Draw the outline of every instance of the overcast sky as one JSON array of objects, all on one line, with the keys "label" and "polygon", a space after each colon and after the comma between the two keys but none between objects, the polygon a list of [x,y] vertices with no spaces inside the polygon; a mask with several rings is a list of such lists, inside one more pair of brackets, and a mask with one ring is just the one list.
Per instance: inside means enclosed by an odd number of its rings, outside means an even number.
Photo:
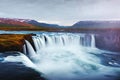
[{"label": "overcast sky", "polygon": [[44,22],[60,24],[61,25],[70,25],[78,21],[83,20],[110,20],[115,19],[119,20],[120,18],[120,0],[0,0],[0,17],[18,18],[33,19]]}]

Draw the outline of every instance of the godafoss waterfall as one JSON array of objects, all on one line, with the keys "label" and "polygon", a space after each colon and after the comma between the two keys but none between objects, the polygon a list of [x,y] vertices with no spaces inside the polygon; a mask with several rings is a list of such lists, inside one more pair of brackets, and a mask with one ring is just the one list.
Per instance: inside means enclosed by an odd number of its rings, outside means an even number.
[{"label": "godafoss waterfall", "polygon": [[20,62],[26,66],[31,68],[43,74],[42,76],[43,76],[48,80],[120,80],[120,59],[118,58],[120,55],[114,52],[107,51],[98,49],[96,46],[95,34],[91,34],[73,33],[64,33],[48,32],[44,32],[42,33],[37,33],[37,34],[32,36],[32,41],[33,39],[34,44],[31,44],[29,41],[25,40],[25,43],[23,47],[23,52],[25,53],[20,53],[15,55],[7,56],[0,58],[0,59],[3,63],[8,62],[12,62],[16,63]]}]

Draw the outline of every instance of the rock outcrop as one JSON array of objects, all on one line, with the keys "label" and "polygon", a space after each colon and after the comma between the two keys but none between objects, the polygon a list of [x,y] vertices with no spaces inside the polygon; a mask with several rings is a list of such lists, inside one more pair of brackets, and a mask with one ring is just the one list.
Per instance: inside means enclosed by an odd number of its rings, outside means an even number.
[{"label": "rock outcrop", "polygon": [[22,52],[23,50],[23,45],[25,44],[25,40],[28,40],[32,45],[33,43],[32,38],[32,34],[1,34],[0,37],[0,52],[13,51],[18,51]]}]

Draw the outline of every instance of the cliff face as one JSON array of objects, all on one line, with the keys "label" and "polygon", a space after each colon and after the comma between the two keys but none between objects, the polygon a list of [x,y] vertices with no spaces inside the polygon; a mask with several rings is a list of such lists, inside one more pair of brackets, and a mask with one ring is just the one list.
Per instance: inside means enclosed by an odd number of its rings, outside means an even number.
[{"label": "cliff face", "polygon": [[100,34],[96,34],[96,38],[95,36],[96,42],[96,47],[100,48],[101,49],[113,51],[118,52],[120,52],[120,32],[118,31],[107,31],[109,32],[105,32]]},{"label": "cliff face", "polygon": [[13,51],[18,51],[22,52],[23,50],[23,46],[25,43],[25,38],[27,40],[31,43],[34,43],[32,41],[32,37],[31,39],[32,35],[30,34],[1,34],[0,37],[0,52]]}]

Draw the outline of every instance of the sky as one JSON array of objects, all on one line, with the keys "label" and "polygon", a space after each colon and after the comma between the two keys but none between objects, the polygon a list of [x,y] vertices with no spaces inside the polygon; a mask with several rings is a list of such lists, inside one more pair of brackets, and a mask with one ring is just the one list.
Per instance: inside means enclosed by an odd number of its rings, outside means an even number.
[{"label": "sky", "polygon": [[40,22],[53,23],[61,25],[71,25],[79,21],[88,20],[119,20],[120,18],[120,0],[0,0],[0,17],[9,18],[17,18],[28,19],[32,19],[36,20]]}]

